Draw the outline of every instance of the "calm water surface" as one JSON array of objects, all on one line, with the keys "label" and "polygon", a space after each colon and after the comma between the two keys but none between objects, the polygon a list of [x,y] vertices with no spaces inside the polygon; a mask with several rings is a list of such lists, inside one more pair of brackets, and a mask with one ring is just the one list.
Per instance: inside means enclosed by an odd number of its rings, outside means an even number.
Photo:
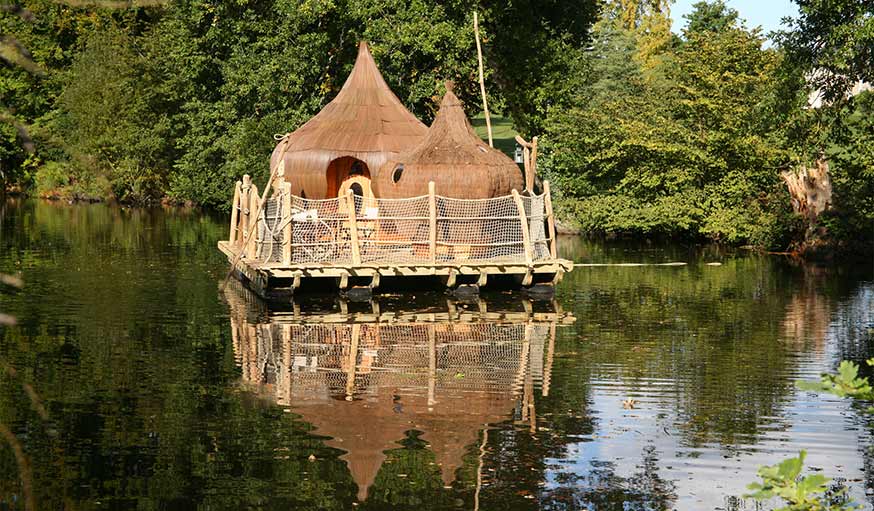
[{"label": "calm water surface", "polygon": [[563,509],[634,510],[758,509],[741,497],[759,466],[808,450],[808,465],[847,486],[854,499],[871,509],[874,480],[871,419],[847,401],[797,390],[794,383],[834,369],[841,359],[861,361],[874,354],[874,288],[871,265],[804,266],[779,258],[688,247],[646,247],[564,240],[560,252],[580,263],[688,261],[687,267],[579,267],[562,282],[554,302],[531,302],[508,294],[484,295],[482,301],[455,302],[438,293],[383,297],[370,305],[310,298],[293,305],[267,307],[238,286],[218,289],[227,267],[214,245],[227,234],[224,217],[174,210],[79,206],[32,201],[9,201],[0,210],[0,272],[22,274],[25,289],[0,293],[0,311],[17,317],[18,325],[0,328],[0,423],[14,435],[27,464],[21,466],[7,441],[0,446],[0,509],[25,509],[24,479],[30,481],[37,509]]}]

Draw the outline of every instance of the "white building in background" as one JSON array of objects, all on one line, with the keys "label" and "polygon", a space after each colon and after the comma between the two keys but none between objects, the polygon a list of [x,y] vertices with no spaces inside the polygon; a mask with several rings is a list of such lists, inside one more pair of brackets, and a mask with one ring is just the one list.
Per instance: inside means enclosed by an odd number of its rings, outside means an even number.
[{"label": "white building in background", "polygon": [[[824,104],[824,92],[820,89],[815,89],[810,92],[808,96],[808,108],[821,108]],[[858,81],[850,88],[845,97],[852,97],[865,91],[874,90],[871,84],[863,81]],[[814,77],[827,73],[827,71],[819,70],[808,76],[808,82],[811,82]]]}]

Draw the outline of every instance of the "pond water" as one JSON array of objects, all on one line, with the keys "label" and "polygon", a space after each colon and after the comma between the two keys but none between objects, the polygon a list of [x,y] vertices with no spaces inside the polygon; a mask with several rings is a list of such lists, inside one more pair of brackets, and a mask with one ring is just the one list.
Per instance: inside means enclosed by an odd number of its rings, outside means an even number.
[{"label": "pond water", "polygon": [[[758,509],[742,497],[759,464],[771,464],[807,449],[809,466],[849,488],[851,497],[871,510],[874,476],[871,417],[845,400],[798,390],[794,383],[834,369],[841,359],[861,361],[874,355],[874,288],[871,265],[810,266],[780,258],[697,247],[602,244],[563,238],[560,253],[581,263],[688,262],[685,266],[580,267],[565,277],[552,302],[532,302],[511,294],[483,295],[482,300],[458,302],[436,293],[383,297],[371,304],[310,297],[292,305],[267,307],[236,284],[220,290],[227,266],[215,243],[227,235],[225,217],[200,212],[9,200],[0,211],[0,272],[22,275],[25,288],[0,292],[0,311],[18,318],[15,326],[0,327],[0,434],[0,509],[25,509],[28,482],[37,509],[572,509],[637,510]],[[17,458],[6,431],[16,439]]]}]

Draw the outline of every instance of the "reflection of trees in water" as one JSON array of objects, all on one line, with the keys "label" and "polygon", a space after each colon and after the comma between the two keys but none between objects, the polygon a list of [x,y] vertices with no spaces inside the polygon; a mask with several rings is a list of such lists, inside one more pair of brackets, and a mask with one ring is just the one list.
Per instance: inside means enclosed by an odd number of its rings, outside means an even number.
[{"label": "reflection of trees in water", "polygon": [[[870,379],[874,378],[874,369],[864,361],[874,356],[874,283],[869,282],[856,289],[854,293],[841,299],[836,306],[829,332],[837,346],[836,360],[851,360],[860,365],[860,374]],[[854,402],[852,407],[861,426],[866,432],[860,445],[860,454],[863,460],[863,469],[865,476],[865,488],[874,488],[874,416],[870,409],[871,403],[861,402]],[[874,494],[868,493],[865,498],[869,504],[874,504]]]},{"label": "reflection of trees in water", "polygon": [[[620,378],[627,388],[663,402],[666,408],[675,408],[686,439],[694,444],[715,441],[727,446],[745,442],[757,434],[761,417],[777,417],[781,405],[793,391],[793,359],[790,348],[779,342],[781,332],[776,318],[782,317],[786,298],[779,291],[786,279],[767,263],[757,258],[729,260],[723,267],[702,267],[613,269],[608,272],[575,272],[570,275],[576,289],[586,290],[578,299],[574,313],[581,318],[597,318],[597,322],[578,321],[577,334],[582,340],[575,347],[584,362],[579,369],[594,377]],[[648,387],[650,380],[669,380],[672,386],[651,391]]]},{"label": "reflection of trees in water", "polygon": [[[66,207],[57,204],[28,201],[7,211],[0,236],[9,249],[0,252],[3,265],[20,263],[33,287],[7,304],[19,318],[19,325],[0,332],[0,355],[18,370],[20,380],[33,384],[49,414],[46,422],[33,411],[20,383],[0,373],[0,420],[10,426],[30,459],[38,509],[83,509],[101,504],[112,508],[169,509],[236,509],[266,506],[347,509],[354,498],[355,486],[338,454],[309,433],[307,425],[234,389],[238,375],[228,337],[225,306],[216,299],[216,284],[206,271],[215,264],[214,241],[225,231],[222,223],[156,210],[124,210],[103,205]],[[7,448],[0,446],[0,501],[10,503],[20,492],[14,458]],[[313,464],[306,459],[311,452],[320,459]]]},{"label": "reflection of trees in water", "polygon": [[[26,202],[20,207],[8,207],[2,229],[5,262],[20,258],[25,272],[41,272],[40,279],[28,279],[28,292],[3,301],[4,310],[17,315],[20,324],[0,333],[0,352],[39,393],[50,416],[45,422],[34,412],[19,382],[0,375],[0,420],[15,431],[31,459],[39,509],[90,508],[98,505],[147,509],[350,508],[358,491],[345,462],[307,422],[240,389],[225,306],[216,299],[216,278],[223,277],[224,264],[216,259],[213,241],[225,234],[223,224],[157,211],[126,211],[105,206],[66,208],[56,204]],[[652,398],[683,412],[686,441],[718,441],[730,446],[744,435],[756,435],[755,420],[780,414],[782,403],[792,394],[797,353],[816,346],[779,341],[792,314],[828,304],[835,332],[850,332],[834,339],[841,355],[858,360],[871,355],[871,286],[835,273],[815,282],[815,300],[798,294],[799,271],[754,257],[709,267],[576,270],[558,292],[575,294],[576,328],[558,330],[550,395],[535,392],[537,430],[507,420],[489,431],[483,458],[482,509],[532,509],[570,502],[591,502],[606,510],[622,499],[641,509],[656,509],[673,499],[671,485],[658,477],[658,453],[645,454],[635,475],[622,477],[608,463],[545,490],[548,459],[567,459],[567,445],[595,432],[597,417],[590,411],[594,377],[621,377],[627,389],[645,389],[649,378],[674,378],[676,387]],[[482,430],[466,439],[463,461],[448,489],[426,435],[411,435],[389,450],[372,488],[372,507],[386,509],[396,503],[419,509],[472,507]],[[0,446],[0,499],[8,503],[20,488],[14,459],[8,447]],[[869,487],[874,485],[872,453],[864,454]],[[804,332],[821,331],[818,318]],[[507,414],[521,420],[521,409]],[[417,492],[405,479],[415,479]]]},{"label": "reflection of trees in water", "polygon": [[792,296],[786,306],[785,317],[783,321],[783,337],[788,341],[801,348],[811,345],[813,350],[822,354],[825,347],[828,328],[832,318],[831,302],[820,286],[828,273],[824,269],[809,265],[805,265],[801,268],[803,276],[801,283],[793,288]]},{"label": "reflection of trees in water", "polygon": [[435,454],[429,448],[429,444],[421,438],[419,432],[410,431],[405,438],[399,441],[400,447],[386,451],[386,459],[382,464],[369,491],[367,500],[358,507],[363,510],[380,509],[420,509],[424,507],[431,509],[458,509],[455,492],[446,491]]},{"label": "reflection of trees in water", "polygon": [[589,471],[583,474],[573,474],[563,473],[558,481],[562,485],[555,490],[545,492],[542,498],[544,502],[543,509],[562,510],[593,509],[611,511],[655,511],[672,509],[672,505],[676,498],[675,489],[672,483],[661,478],[658,472],[659,464],[658,454],[654,446],[648,445],[642,450],[643,457],[634,474],[627,478],[616,475],[614,463],[605,461],[592,463]]},{"label": "reflection of trees in water", "polygon": [[[717,441],[725,448],[755,442],[763,423],[781,420],[783,406],[793,397],[800,363],[809,352],[822,353],[832,322],[842,314],[837,302],[858,287],[858,279],[834,279],[834,274],[822,276],[812,267],[792,268],[779,259],[754,256],[724,260],[722,266],[710,267],[693,260],[685,267],[582,268],[566,276],[570,283],[559,291],[573,290],[575,297],[574,313],[578,318],[576,338],[562,343],[558,355],[564,350],[579,353],[573,372],[577,377],[619,379],[627,390],[661,402],[666,409],[676,409],[685,440],[695,445]],[[629,260],[646,259],[646,253],[630,251],[625,257]],[[651,387],[652,380],[670,380],[671,386]]]}]

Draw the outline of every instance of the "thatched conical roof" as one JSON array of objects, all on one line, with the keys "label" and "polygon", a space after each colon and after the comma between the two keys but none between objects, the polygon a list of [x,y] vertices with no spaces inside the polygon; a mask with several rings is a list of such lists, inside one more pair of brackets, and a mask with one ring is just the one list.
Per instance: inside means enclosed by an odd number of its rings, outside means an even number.
[{"label": "thatched conical roof", "polygon": [[[435,181],[437,195],[467,199],[496,197],[509,194],[512,189],[522,190],[523,185],[522,174],[518,166],[504,153],[487,145],[476,135],[465,114],[461,102],[453,92],[451,83],[447,83],[447,91],[442,100],[440,109],[424,140],[413,148],[396,158],[392,158],[380,168],[373,179],[374,193],[381,198],[398,198],[424,195],[428,193],[428,181]],[[403,170],[399,172],[399,165],[403,165]]]},{"label": "thatched conical roof", "polygon": [[427,133],[427,127],[409,112],[388,86],[378,69],[366,43],[361,41],[356,62],[353,69],[337,96],[313,118],[279,142],[271,158],[271,169],[275,169],[284,151],[286,180],[292,184],[292,193],[310,198],[325,198],[333,195],[336,190],[328,190],[326,172],[330,161],[347,155],[364,161],[372,173],[387,160],[418,144]]}]

